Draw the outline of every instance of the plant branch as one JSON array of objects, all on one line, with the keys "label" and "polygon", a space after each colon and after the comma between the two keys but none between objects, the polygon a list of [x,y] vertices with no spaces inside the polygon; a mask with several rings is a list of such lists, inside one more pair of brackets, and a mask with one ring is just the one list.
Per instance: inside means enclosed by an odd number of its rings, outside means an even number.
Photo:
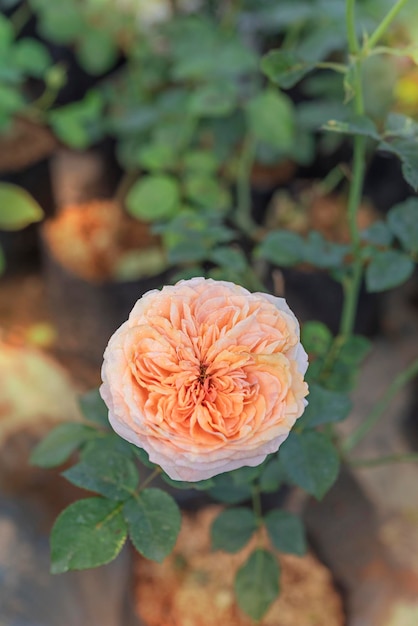
[{"label": "plant branch", "polygon": [[16,38],[30,19],[32,15],[31,9],[27,3],[28,2],[22,2],[10,17],[10,18],[14,31]]},{"label": "plant branch", "polygon": [[[340,333],[343,337],[349,337],[353,330],[358,303],[358,299],[362,276],[361,242],[357,222],[357,213],[361,200],[365,173],[366,151],[365,137],[356,134],[353,141],[353,156],[352,177],[349,191],[348,204],[348,221],[353,257],[353,263],[352,274],[347,279],[344,285],[345,296],[341,320]],[[356,114],[360,116],[364,115],[364,107],[361,74],[361,61],[358,57],[354,63],[354,109]],[[355,0],[347,0],[347,34],[350,53],[354,55],[358,49],[358,44],[355,26]]]},{"label": "plant branch", "polygon": [[411,381],[416,376],[418,376],[418,358],[399,374],[398,374],[386,390],[382,397],[362,423],[341,445],[341,450],[346,453],[352,450],[369,432],[377,422],[388,405],[401,389]]},{"label": "plant branch", "polygon": [[344,74],[347,73],[347,66],[343,64],[334,62],[319,62],[315,64],[315,67],[319,69],[329,69],[335,71],[335,72]]},{"label": "plant branch", "polygon": [[414,462],[418,462],[418,453],[402,453],[396,454],[383,456],[371,459],[360,459],[352,460],[348,463],[353,467],[376,467],[381,465],[395,463]]},{"label": "plant branch", "polygon": [[398,0],[396,4],[391,8],[387,14],[382,20],[375,30],[368,39],[367,44],[369,48],[373,48],[378,42],[387,30],[390,25],[395,18],[404,6],[407,4],[408,0]]},{"label": "plant branch", "polygon": [[146,488],[157,476],[161,474],[163,470],[162,471],[161,467],[156,467],[153,471],[139,486],[140,487],[136,490],[138,494]]},{"label": "plant branch", "polygon": [[346,0],[346,14],[347,36],[350,54],[354,55],[359,50],[359,46],[356,33],[355,22],[355,0]]}]

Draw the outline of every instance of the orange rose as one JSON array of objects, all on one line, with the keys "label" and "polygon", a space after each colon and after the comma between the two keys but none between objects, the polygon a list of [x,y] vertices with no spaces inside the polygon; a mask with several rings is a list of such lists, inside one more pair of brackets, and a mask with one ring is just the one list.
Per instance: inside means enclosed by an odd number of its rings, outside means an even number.
[{"label": "orange rose", "polygon": [[307,385],[303,379],[308,363],[306,353],[300,343],[298,322],[284,300],[264,293],[252,293],[232,283],[201,278],[194,278],[144,294],[134,307],[127,321],[112,336],[104,355],[101,394],[109,409],[109,420],[115,431],[125,439],[147,451],[151,461],[160,466],[172,479],[194,482],[244,466],[255,466],[263,462],[267,455],[277,451],[306,405]]}]

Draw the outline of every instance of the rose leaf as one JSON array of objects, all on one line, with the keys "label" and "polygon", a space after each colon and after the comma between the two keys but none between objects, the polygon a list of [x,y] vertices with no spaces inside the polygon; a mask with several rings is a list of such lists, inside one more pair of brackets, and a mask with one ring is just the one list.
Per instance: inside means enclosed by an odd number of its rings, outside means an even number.
[{"label": "rose leaf", "polygon": [[125,541],[127,532],[126,524],[120,511],[120,505],[106,499],[98,497],[79,500],[68,507],[58,516],[51,533],[51,573],[62,573],[71,570],[81,570],[100,566],[113,560],[119,553]]},{"label": "rose leaf", "polygon": [[270,538],[275,548],[283,552],[295,554],[301,556],[305,554],[306,550],[306,538],[303,524],[299,517],[286,511],[280,510],[273,510],[266,515],[264,520]]},{"label": "rose leaf", "polygon": [[153,488],[143,490],[138,496],[129,499],[124,506],[123,513],[128,526],[131,539],[137,550],[146,558],[160,562],[171,552],[175,544],[181,526],[181,513],[174,499],[162,490]]},{"label": "rose leaf", "polygon": [[238,570],[235,581],[235,591],[237,598],[238,604],[243,611],[255,620],[260,620],[277,597],[279,593],[279,581],[280,571],[276,558],[268,551],[261,549],[256,549],[250,556],[244,565]]},{"label": "rose leaf", "polygon": [[339,457],[331,441],[322,433],[310,430],[300,433],[292,432],[280,448],[280,457],[287,475],[295,483],[320,500],[336,480],[339,470]]},{"label": "rose leaf", "polygon": [[97,437],[98,431],[88,426],[77,423],[67,423],[58,426],[48,433],[48,435],[33,449],[30,459],[30,463],[44,468],[52,468],[60,465],[69,458],[71,454],[77,450],[84,443]]},{"label": "rose leaf", "polygon": [[214,521],[211,528],[212,549],[217,550],[221,550],[232,553],[237,552],[247,544],[257,527],[257,521],[253,511],[244,507],[237,507],[222,511]]},{"label": "rose leaf", "polygon": [[82,460],[74,466],[63,472],[63,476],[73,484],[85,489],[96,492],[110,499],[118,501],[125,500],[132,495],[138,484],[139,478],[137,470],[133,462],[125,455],[119,452],[105,448],[101,449],[98,441],[98,445],[86,451],[82,456]]}]

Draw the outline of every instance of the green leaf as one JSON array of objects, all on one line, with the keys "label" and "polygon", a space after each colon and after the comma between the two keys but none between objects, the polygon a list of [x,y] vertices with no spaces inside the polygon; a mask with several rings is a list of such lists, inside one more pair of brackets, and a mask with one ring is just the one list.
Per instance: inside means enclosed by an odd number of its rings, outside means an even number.
[{"label": "green leaf", "polygon": [[418,143],[417,138],[415,135],[414,137],[402,139],[393,139],[390,143],[386,141],[381,142],[378,146],[378,150],[395,154],[401,160],[402,168],[402,173],[405,179],[412,188],[416,191],[418,191]]},{"label": "green leaf", "polygon": [[324,434],[314,431],[307,431],[300,433],[292,432],[280,448],[280,457],[286,472],[291,480],[317,498],[321,499],[336,480],[339,470],[339,458],[334,446]]},{"label": "green leaf", "polygon": [[388,246],[392,243],[393,236],[391,232],[385,223],[381,221],[377,221],[370,226],[366,229],[361,232],[361,238],[365,241],[369,242],[378,246]]},{"label": "green leaf", "polygon": [[177,34],[178,40],[173,42],[174,65],[172,75],[176,81],[202,80],[221,78],[226,80],[235,78],[243,74],[257,69],[257,57],[253,51],[242,43],[237,35],[231,31],[227,33],[218,28],[215,22],[207,20],[196,21],[180,24]]},{"label": "green leaf", "polygon": [[125,541],[127,532],[126,524],[120,511],[120,505],[103,498],[95,497],[80,500],[72,504],[61,513],[54,524],[51,534],[51,573],[55,574],[62,573],[72,570],[79,570],[93,568],[108,563],[118,555]]},{"label": "green leaf", "polygon": [[414,253],[418,252],[418,198],[410,198],[405,201],[393,207],[389,212],[387,216],[387,221],[391,230],[401,243],[404,248],[409,252]]},{"label": "green leaf", "polygon": [[173,177],[162,175],[152,175],[143,177],[134,184],[129,191],[126,198],[126,204],[129,214],[138,219],[150,222],[170,218],[175,214],[180,202],[180,192],[177,180]]},{"label": "green leaf", "polygon": [[88,74],[95,75],[100,75],[106,72],[114,66],[116,62],[118,54],[117,48],[111,36],[103,30],[96,28],[89,28],[88,32],[80,39],[76,48],[77,57],[81,65]]},{"label": "green leaf", "polygon": [[316,384],[310,384],[309,389],[308,404],[303,414],[296,424],[298,428],[315,427],[324,424],[338,422],[344,420],[350,413],[352,406],[351,400],[346,394],[328,390]]},{"label": "green leaf", "polygon": [[276,549],[282,552],[295,554],[302,557],[306,552],[307,547],[305,533],[303,524],[299,517],[283,510],[272,510],[264,517],[264,522],[273,545]]},{"label": "green leaf", "polygon": [[332,334],[326,325],[318,321],[310,321],[303,323],[301,331],[301,341],[306,351],[310,354],[314,354],[318,356],[324,356],[330,348],[333,340]]},{"label": "green leaf", "polygon": [[52,63],[52,60],[45,46],[40,42],[34,39],[28,38],[24,38],[17,42],[16,43],[13,49],[14,60],[19,69],[33,77],[42,78],[45,72]]},{"label": "green leaf", "polygon": [[97,431],[97,437],[85,443],[82,448],[83,455],[105,450],[112,454],[115,452],[123,455],[128,458],[134,456],[132,450],[132,444],[122,438],[113,431]]},{"label": "green leaf", "polygon": [[259,484],[261,492],[269,493],[276,492],[284,482],[286,478],[284,470],[279,458],[276,455],[272,458],[267,460],[267,462],[261,473],[259,480]]},{"label": "green leaf", "polygon": [[296,110],[297,122],[299,128],[300,126],[303,130],[314,131],[318,130],[331,119],[342,117],[344,111],[344,107],[340,101],[326,100],[318,96],[313,100],[299,103]]},{"label": "green leaf", "polygon": [[346,255],[349,250],[349,246],[341,244],[335,244],[325,239],[322,234],[316,231],[310,231],[304,245],[304,260],[309,263],[317,267],[327,269],[338,268],[342,266]]},{"label": "green leaf", "polygon": [[156,143],[154,143],[143,146],[140,150],[138,157],[139,164],[151,171],[161,171],[173,168],[177,163],[178,158],[175,153],[169,145]]},{"label": "green leaf", "polygon": [[254,97],[247,105],[247,119],[250,131],[256,139],[283,151],[291,150],[295,134],[295,117],[293,105],[290,99],[285,95],[273,89],[267,89]]},{"label": "green leaf", "polygon": [[54,4],[48,1],[47,7],[41,5],[38,12],[39,26],[39,31],[46,39],[56,43],[71,43],[84,30],[85,26],[83,22],[83,14],[75,4],[67,2]]},{"label": "green leaf", "polygon": [[195,115],[209,117],[221,117],[229,115],[233,112],[237,105],[237,92],[233,85],[226,83],[218,84],[208,84],[198,88],[191,97],[189,105],[190,114]]},{"label": "green leaf", "polygon": [[372,342],[364,336],[358,335],[352,335],[344,341],[340,349],[337,358],[337,362],[340,362],[352,368],[357,368],[361,363],[372,348]]},{"label": "green leaf", "polygon": [[123,513],[129,528],[130,537],[136,549],[146,558],[160,562],[171,552],[175,544],[181,526],[181,515],[178,507],[173,498],[160,489],[151,488],[143,491],[137,496],[127,501],[124,505]]},{"label": "green leaf", "polygon": [[388,114],[385,124],[384,135],[385,138],[406,138],[404,139],[416,138],[418,134],[418,122],[414,119],[405,115],[392,112]]},{"label": "green leaf", "polygon": [[282,230],[278,230],[269,233],[258,247],[255,253],[256,257],[265,259],[277,265],[285,267],[295,265],[304,259],[304,239],[299,235],[290,231]]},{"label": "green leaf", "polygon": [[0,248],[0,275],[4,272],[6,263],[4,253],[1,247]]},{"label": "green leaf", "polygon": [[297,83],[308,73],[312,70],[315,66],[302,60],[293,52],[289,50],[272,50],[263,57],[261,61],[261,68],[263,72],[272,82],[285,89],[289,89]]},{"label": "green leaf", "polygon": [[79,405],[84,417],[89,421],[104,426],[109,427],[108,413],[108,409],[100,395],[99,389],[94,389],[83,394],[79,398]]},{"label": "green leaf", "polygon": [[215,486],[209,489],[209,493],[212,498],[222,503],[235,504],[251,499],[252,492],[251,491],[251,486],[247,484],[236,484],[233,479],[233,478],[230,474],[222,474],[214,477]]},{"label": "green leaf", "polygon": [[12,44],[15,36],[13,25],[11,20],[4,15],[0,13],[0,54],[3,56],[8,51]]},{"label": "green leaf", "polygon": [[245,546],[251,538],[257,527],[257,521],[253,511],[244,507],[237,507],[222,511],[214,521],[211,528],[212,550],[222,550],[226,552],[233,553],[237,552]]},{"label": "green leaf", "polygon": [[333,132],[345,134],[365,136],[377,140],[381,140],[374,122],[371,119],[365,116],[354,116],[346,120],[329,120],[323,127],[323,129]]},{"label": "green leaf", "polygon": [[238,570],[235,581],[235,591],[239,607],[254,620],[260,620],[273,602],[278,597],[279,591],[279,582],[280,570],[276,559],[272,553],[262,549],[256,549],[250,556],[244,565]]},{"label": "green leaf", "polygon": [[405,253],[395,250],[388,250],[386,251],[376,251],[371,261],[367,267],[365,277],[367,290],[370,292],[379,292],[394,288],[407,280],[412,274],[414,270],[414,263]]},{"label": "green leaf", "polygon": [[214,174],[218,169],[220,164],[219,161],[212,152],[201,150],[194,150],[189,152],[184,156],[183,166],[186,171],[207,175]]},{"label": "green leaf", "polygon": [[228,476],[232,479],[233,483],[238,486],[243,485],[247,486],[253,483],[253,481],[261,474],[262,468],[262,464],[253,467],[251,466],[244,466],[238,469],[228,472]]},{"label": "green leaf", "polygon": [[42,220],[44,216],[43,210],[27,191],[13,184],[1,182],[0,185],[0,229],[5,230],[18,230],[32,223]]},{"label": "green leaf", "polygon": [[221,266],[224,266],[238,273],[245,272],[248,266],[244,253],[240,249],[225,246],[214,248],[208,259]]},{"label": "green leaf", "polygon": [[200,174],[187,176],[184,182],[185,188],[185,194],[189,201],[191,201],[204,208],[221,211],[228,209],[232,203],[231,195],[227,189],[216,178]]},{"label": "green leaf", "polygon": [[140,448],[133,444],[129,444],[131,449],[132,454],[139,459],[142,464],[146,467],[150,468],[151,469],[155,469],[156,465],[153,463],[149,461],[149,457],[147,452],[141,448]]},{"label": "green leaf", "polygon": [[83,444],[99,435],[98,431],[88,426],[77,423],[70,423],[66,424],[62,424],[53,429],[35,448],[32,452],[30,459],[30,463],[44,468],[49,468],[61,465],[64,462]]},{"label": "green leaf", "polygon": [[80,101],[66,105],[54,110],[49,113],[49,120],[54,132],[60,140],[70,147],[76,149],[81,150],[85,149],[92,143],[100,137],[100,130],[98,124],[102,113],[103,101],[101,95],[96,91],[89,91],[84,98]]},{"label": "green leaf", "polygon": [[194,136],[196,131],[197,119],[189,115],[189,116],[184,115],[180,118],[174,118],[170,117],[162,120],[157,118],[158,122],[152,135],[152,140],[158,143],[170,145],[170,146],[177,154],[186,149],[187,149]]},{"label": "green leaf", "polygon": [[169,477],[168,475],[163,472],[161,475],[161,479],[167,484],[177,489],[190,491],[195,490],[200,491],[204,491],[210,488],[214,485],[213,479],[208,479],[191,483],[190,482],[174,480]]},{"label": "green leaf", "polygon": [[25,107],[25,101],[23,95],[17,88],[9,86],[5,84],[0,84],[0,112],[3,117],[3,114],[8,114],[10,115],[16,113]]},{"label": "green leaf", "polygon": [[132,495],[138,484],[139,480],[138,473],[134,464],[128,457],[118,452],[105,449],[101,450],[98,445],[95,450],[89,450],[82,454],[81,461],[69,469],[63,472],[63,476],[73,484],[87,490],[96,492],[110,499],[118,501],[125,500]]}]

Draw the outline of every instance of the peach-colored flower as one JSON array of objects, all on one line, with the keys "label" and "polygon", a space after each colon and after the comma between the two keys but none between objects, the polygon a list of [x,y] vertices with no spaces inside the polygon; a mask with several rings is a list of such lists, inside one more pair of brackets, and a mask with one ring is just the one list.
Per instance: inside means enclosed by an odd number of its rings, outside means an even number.
[{"label": "peach-colored flower", "polygon": [[119,435],[147,451],[151,461],[159,465],[172,479],[195,482],[244,466],[257,466],[269,454],[277,451],[306,405],[307,386],[303,379],[307,366],[307,356],[299,340],[299,324],[284,299],[261,293],[252,293],[232,283],[201,278],[193,278],[162,289],[149,291],[138,300],[127,321],[112,336],[104,355],[101,394],[109,409],[109,421]]}]

